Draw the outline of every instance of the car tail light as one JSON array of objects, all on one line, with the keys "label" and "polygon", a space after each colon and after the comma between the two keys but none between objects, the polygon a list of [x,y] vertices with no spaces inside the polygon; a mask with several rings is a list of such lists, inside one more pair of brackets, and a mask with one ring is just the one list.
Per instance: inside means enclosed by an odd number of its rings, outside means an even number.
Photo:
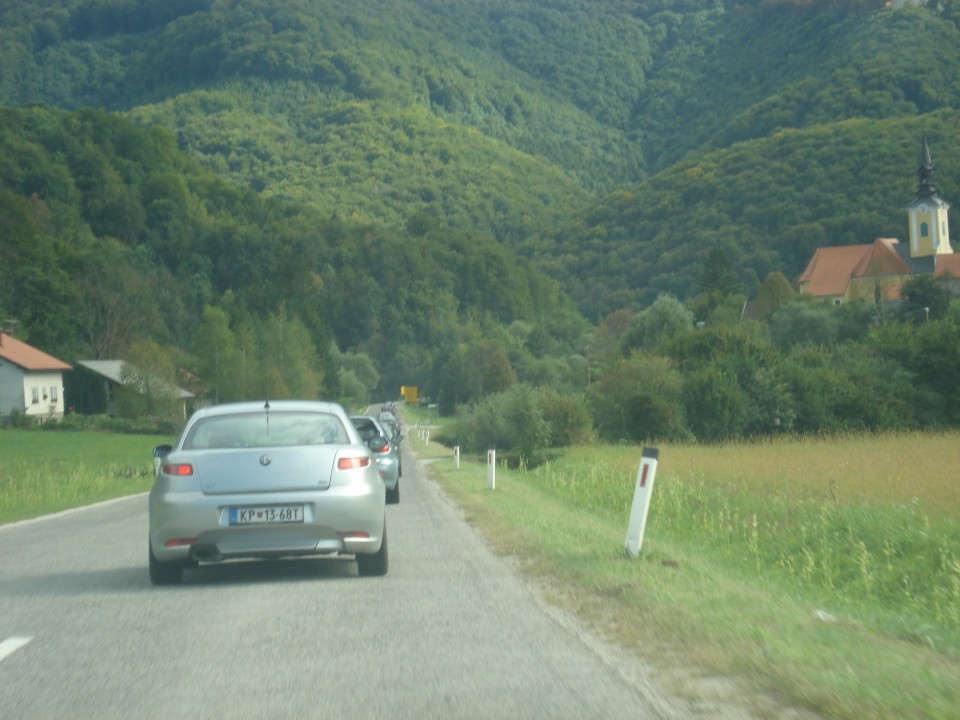
[{"label": "car tail light", "polygon": [[193,465],[186,463],[173,463],[169,464],[164,464],[162,468],[163,474],[183,477],[193,475]]},{"label": "car tail light", "polygon": [[361,469],[370,465],[371,459],[365,456],[360,456],[356,457],[340,457],[337,461],[337,468],[340,470],[344,470]]},{"label": "car tail light", "polygon": [[340,531],[336,534],[342,539],[369,539],[370,537],[369,533],[362,531]]},{"label": "car tail light", "polygon": [[194,544],[196,540],[195,536],[190,538],[179,538],[168,540],[164,543],[164,547],[169,547],[188,546]]},{"label": "car tail light", "polygon": [[388,442],[388,444],[384,446],[381,450],[377,451],[381,454],[387,454],[391,451],[391,447]]}]

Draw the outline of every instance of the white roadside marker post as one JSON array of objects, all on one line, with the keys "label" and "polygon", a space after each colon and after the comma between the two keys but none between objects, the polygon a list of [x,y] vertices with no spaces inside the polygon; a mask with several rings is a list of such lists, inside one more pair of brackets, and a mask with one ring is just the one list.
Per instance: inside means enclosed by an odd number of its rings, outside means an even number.
[{"label": "white roadside marker post", "polygon": [[488,488],[491,490],[495,490],[496,480],[496,451],[495,447],[491,447],[488,449],[487,460],[487,476]]},{"label": "white roadside marker post", "polygon": [[454,446],[454,455],[455,469],[460,470],[460,446]]},{"label": "white roadside marker post", "polygon": [[642,544],[658,460],[659,452],[658,448],[643,448],[640,467],[636,479],[634,495],[625,543],[627,553],[634,558],[639,555]]}]

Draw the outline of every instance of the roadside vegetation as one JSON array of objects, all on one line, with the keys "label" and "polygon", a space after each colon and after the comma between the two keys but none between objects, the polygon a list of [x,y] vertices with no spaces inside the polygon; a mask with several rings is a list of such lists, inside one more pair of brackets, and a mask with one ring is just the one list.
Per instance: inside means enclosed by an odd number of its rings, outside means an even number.
[{"label": "roadside vegetation", "polygon": [[626,559],[623,547],[640,447],[596,445],[567,449],[532,470],[498,465],[496,491],[489,492],[483,460],[467,455],[456,471],[448,448],[435,443],[427,447],[412,433],[418,452],[441,461],[429,464],[433,476],[500,553],[515,558],[551,601],[580,617],[593,631],[655,663],[676,691],[706,703],[718,687],[710,678],[724,678],[743,690],[760,716],[779,714],[770,702],[832,718],[951,718],[960,704],[960,497],[956,489],[955,467],[960,466],[960,435],[953,433],[889,433],[810,438],[791,437],[717,445],[659,442],[660,459],[643,549],[638,560]]},{"label": "roadside vegetation", "polygon": [[153,480],[152,449],[158,444],[171,442],[170,436],[134,435],[87,431],[73,432],[51,432],[34,430],[0,429],[0,454],[4,459],[0,469],[0,524],[22,520],[99,501],[149,490]]}]

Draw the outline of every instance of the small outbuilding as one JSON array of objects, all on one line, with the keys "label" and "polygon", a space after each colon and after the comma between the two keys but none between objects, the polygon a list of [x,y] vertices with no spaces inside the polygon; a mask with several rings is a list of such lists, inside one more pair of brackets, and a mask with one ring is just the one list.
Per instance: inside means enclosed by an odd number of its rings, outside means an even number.
[{"label": "small outbuilding", "polygon": [[86,414],[103,414],[112,416],[117,414],[117,400],[118,392],[125,388],[131,388],[141,394],[160,388],[163,395],[175,401],[178,407],[178,413],[186,419],[188,402],[194,398],[194,394],[182,388],[161,382],[155,383],[146,381],[152,388],[138,387],[146,376],[136,368],[122,360],[77,360],[77,368],[68,380],[68,394],[71,411]]}]

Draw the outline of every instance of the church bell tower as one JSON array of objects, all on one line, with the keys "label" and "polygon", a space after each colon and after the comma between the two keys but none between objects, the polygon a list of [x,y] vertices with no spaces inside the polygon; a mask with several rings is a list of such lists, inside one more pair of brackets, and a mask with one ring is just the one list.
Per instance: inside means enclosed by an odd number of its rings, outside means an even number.
[{"label": "church bell tower", "polygon": [[926,136],[923,136],[918,172],[919,182],[914,201],[908,206],[910,243],[909,248],[911,259],[952,253],[949,235],[948,214],[949,204],[940,198],[933,177],[934,164],[931,158]]}]

